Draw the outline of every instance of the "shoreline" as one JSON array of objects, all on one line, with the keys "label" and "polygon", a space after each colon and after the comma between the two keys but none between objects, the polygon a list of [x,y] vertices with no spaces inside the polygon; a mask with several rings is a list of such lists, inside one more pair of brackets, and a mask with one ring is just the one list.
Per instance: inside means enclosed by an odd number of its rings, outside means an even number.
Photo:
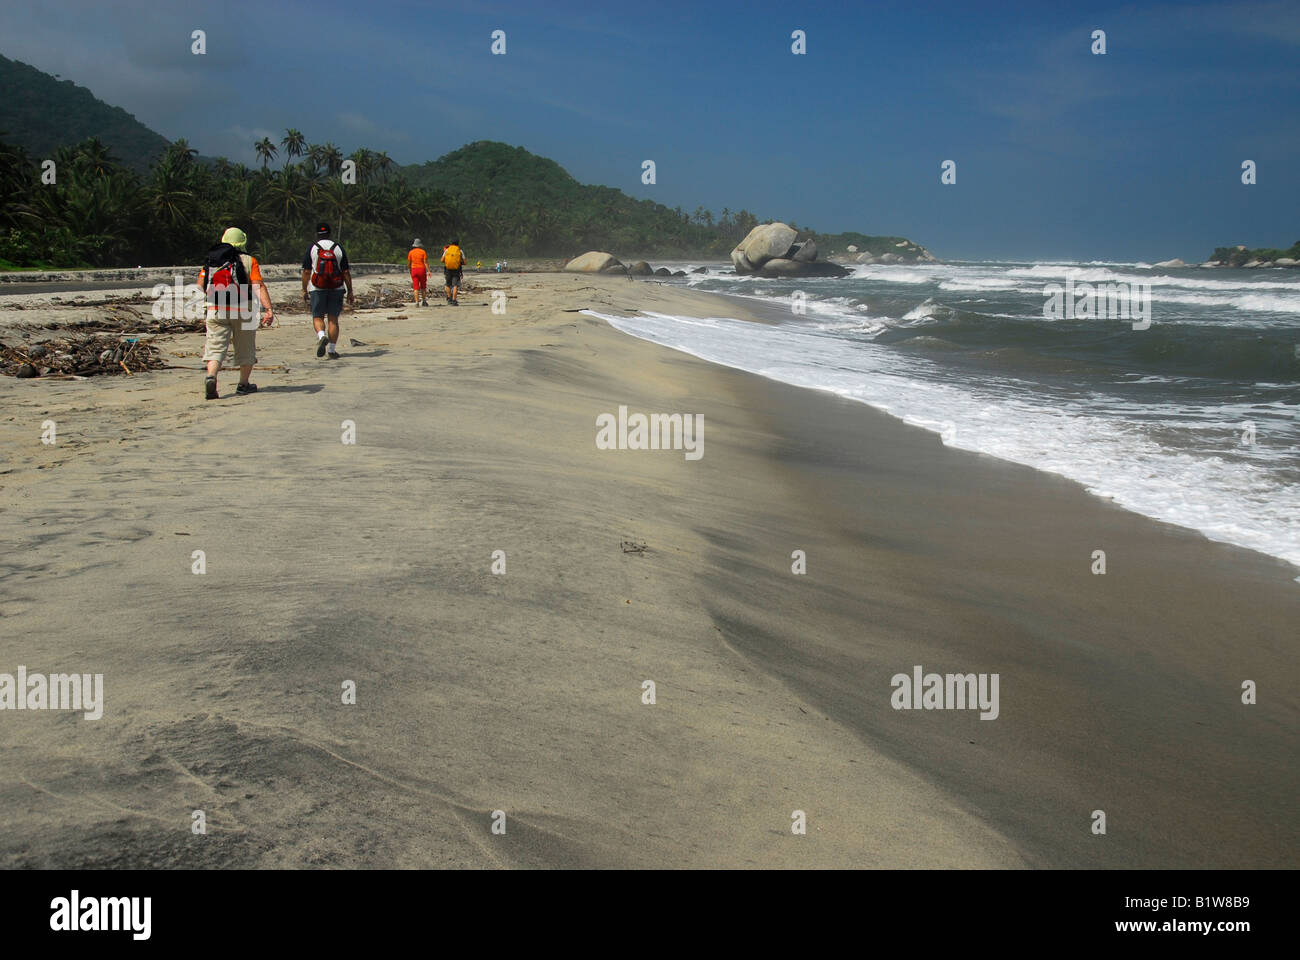
[{"label": "shoreline", "polygon": [[[936,436],[861,404],[723,367],[624,334],[571,309],[702,311],[762,319],[746,300],[577,273],[505,275],[512,299],[503,318],[482,305],[344,314],[342,341],[365,341],[336,365],[307,357],[297,316],[259,338],[259,363],[288,365],[255,396],[202,405],[193,373],[67,383],[0,382],[8,411],[0,436],[17,455],[0,481],[0,531],[23,548],[7,561],[0,668],[62,669],[50,651],[104,667],[108,709],[76,739],[59,717],[0,715],[0,731],[20,780],[0,790],[5,866],[1295,866],[1295,826],[1284,817],[1297,777],[1275,758],[1295,753],[1295,693],[1273,689],[1245,708],[1223,675],[1266,681],[1296,672],[1290,641],[1300,602],[1273,559],[1126,511],[1057,476],[944,446]],[[892,710],[889,677],[913,668],[1001,672],[1001,716]],[[594,416],[618,408],[703,414],[706,454],[596,450]],[[188,810],[202,802],[218,825],[203,847],[189,842]],[[39,445],[44,417],[63,422],[64,447]],[[1105,577],[1089,573],[1089,552],[1104,543],[1111,563]],[[337,705],[342,677],[358,680],[358,706]],[[488,833],[488,813],[508,809],[507,839]],[[192,576],[189,553],[205,543],[210,573]],[[1110,836],[1090,834],[1089,812],[1108,810]],[[357,422],[357,448],[339,444],[339,420]],[[790,836],[794,809],[808,812],[808,836]],[[487,571],[496,548],[510,557],[505,577]],[[658,704],[640,702],[645,678],[658,678]],[[807,551],[807,575],[789,571],[795,549]],[[645,554],[622,554],[621,540],[647,543]],[[238,503],[222,491],[256,491]]]}]

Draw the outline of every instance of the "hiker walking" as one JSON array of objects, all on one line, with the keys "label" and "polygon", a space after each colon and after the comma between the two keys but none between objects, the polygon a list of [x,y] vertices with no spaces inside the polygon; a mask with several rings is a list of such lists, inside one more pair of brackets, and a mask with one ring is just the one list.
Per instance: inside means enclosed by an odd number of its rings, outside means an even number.
[{"label": "hiker walking", "polygon": [[458,305],[458,294],[462,279],[461,269],[464,262],[464,256],[459,244],[459,238],[453,238],[450,244],[445,248],[441,259],[444,267],[444,275],[447,301],[449,305]]},{"label": "hiker walking", "polygon": [[[233,344],[236,364],[240,369],[240,378],[235,394],[244,395],[257,391],[249,379],[256,360],[255,341],[258,327],[269,327],[275,318],[268,291],[263,281],[258,260],[246,252],[247,236],[241,229],[233,226],[224,232],[219,243],[210,249],[201,268],[198,282],[207,302],[205,323],[206,339],[203,359],[206,365],[204,395],[207,400],[218,399],[217,376]],[[253,303],[254,293],[262,309],[260,323],[253,322],[258,315]]]},{"label": "hiker walking", "polygon": [[424,250],[420,239],[416,238],[413,242],[412,247],[408,254],[408,260],[412,281],[416,306],[427,306],[427,252]]},{"label": "hiker walking", "polygon": [[[341,246],[330,238],[331,229],[328,223],[319,222],[316,231],[317,239],[309,248],[303,260],[301,277],[304,301],[309,301],[313,318],[313,325],[317,335],[317,357],[322,357],[328,352],[331,360],[340,358],[336,348],[339,335],[339,316],[342,312],[345,286],[348,305],[354,304],[353,284],[346,252]],[[326,331],[326,318],[328,318],[328,337]]]}]

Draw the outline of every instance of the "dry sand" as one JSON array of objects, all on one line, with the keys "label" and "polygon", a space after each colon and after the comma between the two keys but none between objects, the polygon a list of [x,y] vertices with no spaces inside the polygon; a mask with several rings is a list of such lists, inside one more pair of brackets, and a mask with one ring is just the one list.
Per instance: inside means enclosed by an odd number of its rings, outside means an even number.
[{"label": "dry sand", "polygon": [[[203,403],[198,370],[74,382],[0,380],[0,670],[102,672],[107,696],[102,720],[64,712],[0,712],[0,867],[436,867],[553,866],[748,867],[1295,866],[1297,570],[1122,511],[1047,475],[943,447],[938,439],[860,406],[722,369],[623,335],[572,308],[744,316],[746,306],[653,282],[531,274],[485,278],[512,298],[500,317],[475,293],[463,305],[344,314],[341,361],[316,360],[307,318],[288,314],[259,341],[260,392],[235,398],[233,372],[222,373],[223,400]],[[1000,671],[1002,716],[891,710],[889,677],[920,663],[929,671]],[[704,414],[704,453],[597,450],[596,415],[630,409]],[[158,342],[178,354],[201,350],[200,334]],[[1260,682],[1260,704],[1240,705],[1240,680]],[[40,308],[7,314],[0,298],[0,324],[39,319]],[[1095,548],[1108,550],[1108,575],[1088,573]],[[1092,810],[1107,810],[1108,835],[1090,834]],[[808,575],[790,574],[794,549],[808,551]],[[57,422],[57,445],[39,442],[44,420]],[[208,834],[191,833],[191,811],[205,811]],[[807,813],[807,836],[791,834],[793,811]],[[341,443],[342,421],[356,422],[356,445]],[[192,551],[205,551],[207,573],[191,573]],[[506,574],[491,573],[494,550],[506,551]],[[643,680],[656,682],[656,704],[642,704]],[[341,702],[344,682],[356,682],[356,705]],[[506,835],[491,832],[495,810],[505,811]]]}]

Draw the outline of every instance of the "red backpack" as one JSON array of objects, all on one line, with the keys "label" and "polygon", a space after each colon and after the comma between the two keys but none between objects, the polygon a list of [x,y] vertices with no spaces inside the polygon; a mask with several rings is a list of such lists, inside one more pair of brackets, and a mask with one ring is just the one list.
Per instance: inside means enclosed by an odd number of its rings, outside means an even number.
[{"label": "red backpack", "polygon": [[335,245],[327,249],[318,242],[312,247],[318,251],[314,270],[310,278],[313,286],[318,289],[336,289],[344,286],[344,278],[336,254],[339,248]]}]

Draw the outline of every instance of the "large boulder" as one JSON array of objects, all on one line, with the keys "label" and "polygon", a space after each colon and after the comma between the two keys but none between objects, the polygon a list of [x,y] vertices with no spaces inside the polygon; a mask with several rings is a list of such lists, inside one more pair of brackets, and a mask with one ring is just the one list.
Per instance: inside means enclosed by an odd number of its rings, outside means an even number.
[{"label": "large boulder", "polygon": [[771,278],[806,277],[841,277],[849,275],[850,271],[840,265],[825,261],[800,261],[788,258],[777,258],[766,261],[758,272],[759,276]]},{"label": "large boulder", "polygon": [[847,253],[858,253],[858,246],[851,244],[847,248]]},{"label": "large boulder", "polygon": [[650,275],[654,272],[652,267],[645,261],[637,261],[628,268],[628,274],[636,276],[646,276]]},{"label": "large boulder", "polygon": [[1292,268],[1300,266],[1300,260],[1292,258],[1282,257],[1274,261],[1275,266],[1281,267]]},{"label": "large boulder", "polygon": [[704,266],[700,266],[690,271],[695,274],[706,274],[709,272],[708,268]]},{"label": "large boulder", "polygon": [[741,243],[731,252],[731,259],[738,273],[750,273],[759,269],[769,260],[787,257],[797,237],[796,230],[783,223],[777,222],[754,227]]},{"label": "large boulder", "polygon": [[611,272],[626,272],[624,265],[609,253],[590,251],[570,260],[564,269],[570,272],[598,273]]},{"label": "large boulder", "polygon": [[802,262],[809,262],[814,261],[817,257],[817,245],[813,240],[809,239],[796,244],[790,258]]},{"label": "large boulder", "polygon": [[661,267],[654,271],[654,275],[663,277],[672,275],[672,271],[665,267]]}]

